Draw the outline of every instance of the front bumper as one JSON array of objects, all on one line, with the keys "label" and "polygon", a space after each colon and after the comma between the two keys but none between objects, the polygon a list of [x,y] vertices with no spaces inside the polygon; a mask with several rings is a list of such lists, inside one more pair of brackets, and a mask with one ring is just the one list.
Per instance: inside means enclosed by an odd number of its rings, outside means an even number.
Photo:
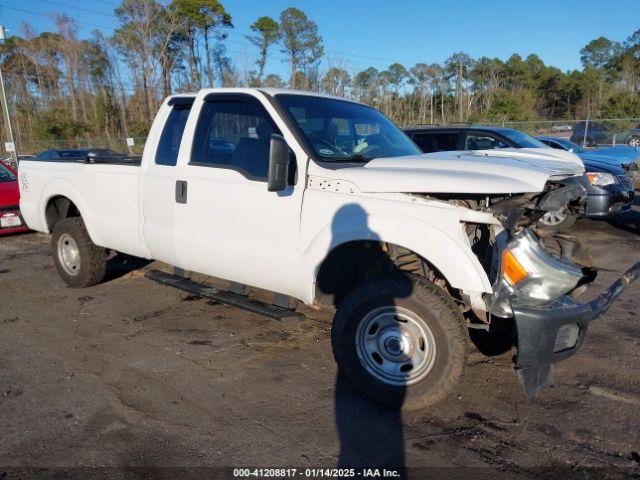
[{"label": "front bumper", "polygon": [[615,214],[624,212],[630,209],[634,199],[634,191],[621,188],[616,188],[607,190],[602,193],[598,193],[588,194],[585,216],[589,218],[604,218]]},{"label": "front bumper", "polygon": [[[563,360],[577,352],[581,346],[586,335],[589,323],[605,312],[628,286],[640,276],[640,261],[628,270],[605,291],[589,303],[579,303],[569,296],[565,296],[547,305],[536,307],[521,306],[516,303],[511,304],[517,330],[517,342],[516,369],[526,397],[533,397],[550,383],[553,363]],[[558,334],[565,335],[564,330],[570,331],[564,326],[570,326],[570,329],[579,329],[573,346],[559,349],[567,339],[560,339]]]}]

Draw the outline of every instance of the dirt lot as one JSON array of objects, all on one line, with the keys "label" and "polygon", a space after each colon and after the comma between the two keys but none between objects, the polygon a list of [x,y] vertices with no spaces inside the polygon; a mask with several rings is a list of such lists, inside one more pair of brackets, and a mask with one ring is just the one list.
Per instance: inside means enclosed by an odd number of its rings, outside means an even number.
[{"label": "dirt lot", "polygon": [[[330,467],[347,465],[407,467],[409,477],[438,476],[488,478],[575,478],[640,475],[640,284],[633,286],[603,318],[594,323],[580,354],[557,366],[554,386],[532,401],[523,397],[511,365],[512,351],[488,358],[473,347],[463,382],[455,393],[430,411],[401,416],[363,403],[337,379],[329,342],[330,314],[304,310],[309,315],[305,321],[277,322],[220,305],[211,305],[145,279],[141,270],[156,266],[118,256],[112,262],[108,281],[83,291],[66,288],[53,268],[47,235],[30,234],[0,239],[0,479],[42,477],[173,478],[231,476],[233,467]],[[592,246],[597,265],[604,268],[595,285],[601,289],[640,257],[640,208],[613,224],[581,220],[574,230]],[[18,467],[45,467],[50,470],[25,470]]]}]

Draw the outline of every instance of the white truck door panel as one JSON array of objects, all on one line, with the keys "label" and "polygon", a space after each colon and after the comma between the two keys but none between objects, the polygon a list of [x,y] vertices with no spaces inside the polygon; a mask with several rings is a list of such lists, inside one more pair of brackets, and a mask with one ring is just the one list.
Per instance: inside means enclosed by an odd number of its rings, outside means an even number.
[{"label": "white truck door panel", "polygon": [[[179,266],[218,277],[287,294],[294,293],[292,280],[297,249],[302,190],[291,185],[282,192],[267,192],[267,177],[270,134],[280,132],[258,99],[247,95],[220,95],[202,105],[195,131],[189,162],[179,166],[177,179],[186,183],[186,203],[174,203]],[[295,169],[295,158],[290,166]]]},{"label": "white truck door panel", "polygon": [[[186,123],[194,98],[186,97],[182,98],[177,97],[166,106],[167,111],[162,119],[163,123],[161,131],[153,144],[157,146],[154,151],[145,152],[146,168],[143,191],[144,203],[144,237],[151,257],[175,265],[179,262],[175,230],[177,226],[175,219],[175,186],[177,171],[176,165],[180,146]],[[154,125],[153,131],[158,131]]]}]

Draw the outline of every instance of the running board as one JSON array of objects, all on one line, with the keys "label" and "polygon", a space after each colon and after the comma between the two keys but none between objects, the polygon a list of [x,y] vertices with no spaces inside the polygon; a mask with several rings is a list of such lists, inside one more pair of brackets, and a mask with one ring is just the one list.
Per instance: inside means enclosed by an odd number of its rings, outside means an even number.
[{"label": "running board", "polygon": [[164,285],[170,286],[219,303],[226,304],[241,309],[276,320],[299,319],[303,319],[305,316],[293,310],[276,305],[264,303],[240,294],[229,291],[219,290],[212,286],[196,282],[182,276],[170,274],[159,270],[151,270],[146,272],[145,276],[150,279]]}]

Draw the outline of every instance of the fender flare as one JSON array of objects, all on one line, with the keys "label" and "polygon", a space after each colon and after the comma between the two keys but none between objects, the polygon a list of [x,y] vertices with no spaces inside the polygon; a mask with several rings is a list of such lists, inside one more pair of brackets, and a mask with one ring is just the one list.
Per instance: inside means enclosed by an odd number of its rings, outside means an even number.
[{"label": "fender flare", "polygon": [[492,287],[488,277],[479,261],[472,251],[463,228],[457,217],[452,219],[452,224],[448,226],[449,231],[459,231],[459,238],[453,238],[437,227],[416,217],[394,213],[374,213],[369,214],[367,229],[358,228],[358,222],[343,218],[340,225],[327,224],[304,246],[295,276],[296,282],[300,286],[299,298],[308,303],[313,303],[317,278],[320,267],[331,251],[344,243],[361,240],[371,240],[391,243],[411,250],[429,262],[441,272],[452,287],[472,292],[492,292]]}]

